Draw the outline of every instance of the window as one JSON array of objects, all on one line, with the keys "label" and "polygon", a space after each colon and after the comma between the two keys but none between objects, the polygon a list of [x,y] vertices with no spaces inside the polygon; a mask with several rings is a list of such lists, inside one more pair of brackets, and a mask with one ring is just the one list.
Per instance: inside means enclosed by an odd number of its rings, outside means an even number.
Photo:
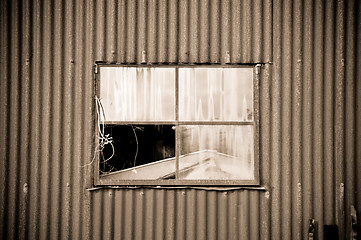
[{"label": "window", "polygon": [[98,65],[96,107],[97,111],[96,150],[98,160],[95,169],[96,183],[102,185],[216,185],[251,185],[258,184],[257,127],[258,111],[256,106],[258,101],[258,89],[253,67],[215,67],[211,66],[191,67],[163,67],[108,65]]}]

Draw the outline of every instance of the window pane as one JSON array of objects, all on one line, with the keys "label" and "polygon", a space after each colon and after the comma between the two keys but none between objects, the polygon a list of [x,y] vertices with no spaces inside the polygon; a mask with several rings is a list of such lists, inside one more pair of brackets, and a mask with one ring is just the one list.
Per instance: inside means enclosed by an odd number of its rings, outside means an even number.
[{"label": "window pane", "polygon": [[180,120],[188,121],[253,121],[253,68],[179,68],[179,116]]},{"label": "window pane", "polygon": [[146,68],[124,67],[100,67],[100,97],[105,113],[106,121],[160,121],[175,120],[175,70],[170,68]]},{"label": "window pane", "polygon": [[213,179],[226,180],[230,179],[245,180],[254,180],[254,174],[253,125],[232,126],[218,125],[187,125],[185,126],[180,126],[180,135],[181,155],[179,159],[179,175],[180,179]]},{"label": "window pane", "polygon": [[101,173],[107,173],[121,170],[119,176],[122,179],[170,179],[175,177],[175,133],[174,126],[170,125],[105,125],[104,136],[111,136],[113,143],[104,144],[104,148],[100,155],[100,168]]}]

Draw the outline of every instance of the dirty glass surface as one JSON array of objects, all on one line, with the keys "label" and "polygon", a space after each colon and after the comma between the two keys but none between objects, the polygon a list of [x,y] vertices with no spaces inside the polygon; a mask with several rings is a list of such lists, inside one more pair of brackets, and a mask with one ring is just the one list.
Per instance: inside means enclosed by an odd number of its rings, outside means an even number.
[{"label": "dirty glass surface", "polygon": [[116,67],[107,67],[105,68],[100,68],[100,97],[104,110],[106,121],[168,121],[175,120],[175,69],[171,68],[147,68],[125,67],[118,68]]},{"label": "dirty glass surface", "polygon": [[100,103],[98,115],[102,132],[99,138],[99,170],[104,178],[123,180],[165,180],[169,179],[192,180],[255,180],[254,136],[253,83],[253,68],[216,68],[212,67],[176,68],[122,67],[100,67]]},{"label": "dirty glass surface", "polygon": [[253,121],[253,68],[181,68],[179,71],[179,117],[181,121]]},{"label": "dirty glass surface", "polygon": [[179,179],[215,179],[226,180],[230,179],[247,180],[252,180],[254,171],[253,133],[253,125],[240,125],[236,126],[230,125],[184,125],[180,127],[180,147],[181,155],[179,159]]}]

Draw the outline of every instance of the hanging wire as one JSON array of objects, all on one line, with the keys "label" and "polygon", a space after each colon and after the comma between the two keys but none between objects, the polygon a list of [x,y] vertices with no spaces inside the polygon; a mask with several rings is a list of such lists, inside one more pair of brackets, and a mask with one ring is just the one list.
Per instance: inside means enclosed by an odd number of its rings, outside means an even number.
[{"label": "hanging wire", "polygon": [[100,99],[96,96],[95,97],[97,116],[97,125],[99,136],[98,135],[99,142],[94,151],[94,155],[91,162],[88,163],[82,166],[83,167],[91,165],[94,161],[97,155],[97,153],[101,153],[102,158],[104,159],[104,156],[103,151],[106,145],[110,144],[112,148],[112,155],[108,158],[102,161],[102,163],[104,163],[111,167],[111,170],[115,168],[107,163],[114,155],[115,151],[113,143],[113,138],[109,135],[111,134],[105,134],[105,125],[104,123],[106,118],[104,109]]},{"label": "hanging wire", "polygon": [[136,161],[138,153],[138,140],[135,130],[136,129],[132,126],[131,126],[135,137],[136,143],[136,151],[133,163],[133,164],[134,169],[136,165]]}]

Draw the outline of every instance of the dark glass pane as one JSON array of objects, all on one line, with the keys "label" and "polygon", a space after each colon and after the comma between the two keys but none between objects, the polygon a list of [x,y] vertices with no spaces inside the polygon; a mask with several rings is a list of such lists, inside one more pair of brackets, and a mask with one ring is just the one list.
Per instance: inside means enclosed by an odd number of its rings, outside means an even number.
[{"label": "dark glass pane", "polygon": [[[132,179],[147,179],[170,178],[174,177],[175,167],[175,131],[173,125],[105,125],[104,136],[112,137],[112,143],[105,144],[103,150],[100,154],[100,170],[103,174],[115,171],[123,170],[121,176]],[[113,152],[112,144],[114,148]]]}]

